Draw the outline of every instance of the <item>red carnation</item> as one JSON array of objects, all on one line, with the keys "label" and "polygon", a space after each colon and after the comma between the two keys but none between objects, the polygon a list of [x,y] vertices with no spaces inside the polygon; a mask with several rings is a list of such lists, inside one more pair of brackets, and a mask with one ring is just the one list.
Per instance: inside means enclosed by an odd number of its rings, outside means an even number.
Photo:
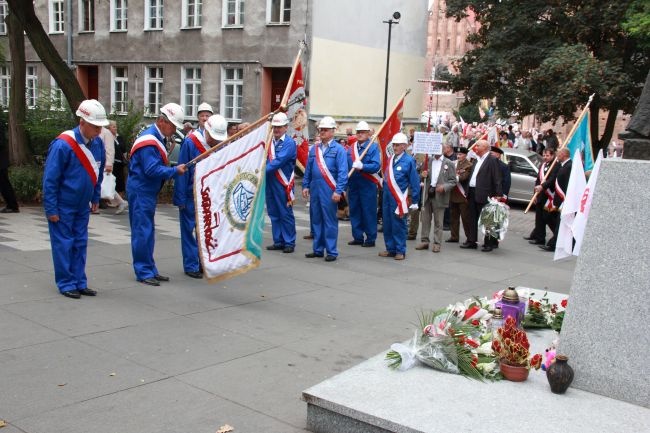
[{"label": "red carnation", "polygon": [[563,299],[561,302],[561,306],[564,308],[568,307],[567,306],[567,303],[568,299]]}]

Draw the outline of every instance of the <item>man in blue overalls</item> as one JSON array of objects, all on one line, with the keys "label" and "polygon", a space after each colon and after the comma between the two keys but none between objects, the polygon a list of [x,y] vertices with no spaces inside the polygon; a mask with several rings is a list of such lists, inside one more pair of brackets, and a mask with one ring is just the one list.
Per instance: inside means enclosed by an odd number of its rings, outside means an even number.
[{"label": "man in blue overalls", "polygon": [[70,298],[79,299],[81,295],[94,296],[98,293],[88,287],[85,269],[88,235],[89,211],[98,209],[105,162],[105,151],[103,141],[98,137],[102,127],[109,124],[104,107],[97,100],[85,100],[80,105],[75,114],[80,117],[79,126],[72,130],[63,132],[50,144],[43,177],[43,189],[44,207],[48,222],[56,284],[61,294]]},{"label": "man in blue overalls", "polygon": [[[382,210],[383,228],[386,250],[377,254],[381,257],[392,257],[396,260],[404,260],[406,252],[407,221],[408,209],[417,209],[420,193],[420,183],[415,160],[405,152],[408,142],[408,137],[402,133],[396,133],[392,140],[394,153],[386,167],[384,174],[383,201]],[[412,204],[409,206],[407,202],[408,190],[410,188]]]},{"label": "man in blue overalls", "polygon": [[[202,279],[199,261],[198,249],[195,230],[196,221],[195,217],[194,182],[194,166],[191,166],[185,176],[178,177],[175,181],[174,186],[173,204],[179,207],[179,215],[183,266],[185,274],[192,278]],[[212,116],[220,120],[222,131],[218,135],[218,141],[210,140],[210,134],[206,134],[206,124],[212,114],[212,107],[206,103],[201,103],[198,108],[198,128],[187,135],[181,145],[178,161],[179,164],[185,164],[226,138],[226,129],[227,123],[223,117],[218,115]],[[215,142],[209,145],[208,141]],[[215,121],[211,124],[214,128]]]},{"label": "man in blue overalls", "polygon": [[131,244],[134,270],[138,281],[153,286],[159,286],[161,281],[169,281],[169,277],[160,275],[157,269],[153,258],[155,237],[154,228],[154,218],[157,202],[157,198],[163,181],[184,174],[186,170],[185,164],[180,164],[175,167],[168,167],[168,157],[164,139],[171,137],[177,129],[183,127],[184,113],[182,107],[177,104],[169,103],[162,107],[156,122],[142,131],[134,143],[130,155],[129,177],[127,184],[127,190],[130,206],[129,219],[131,230]]},{"label": "man in blue overalls", "polygon": [[378,174],[380,167],[379,147],[377,143],[370,143],[370,129],[367,122],[361,120],[356,127],[356,142],[350,146],[348,153],[348,167],[355,169],[348,181],[348,199],[353,240],[348,242],[348,245],[360,245],[364,247],[374,247],[377,235],[377,218],[376,214],[377,204],[377,188],[381,183],[381,179]]},{"label": "man in blue overalls", "polygon": [[285,253],[294,253],[296,235],[295,220],[292,206],[294,198],[294,171],[296,160],[297,150],[295,141],[286,134],[288,126],[288,119],[286,113],[276,113],[272,119],[273,136],[268,153],[268,161],[266,165],[266,205],[272,228],[273,245],[267,246],[267,250],[281,250]]},{"label": "man in blue overalls", "polygon": [[310,150],[302,186],[303,198],[310,199],[310,213],[314,231],[313,252],[304,255],[308,258],[323,257],[326,251],[325,261],[330,262],[335,261],[338,255],[337,245],[338,231],[337,206],[347,185],[347,157],[346,150],[333,138],[336,124],[333,118],[329,116],[325,116],[318,125],[321,144],[312,146]]}]

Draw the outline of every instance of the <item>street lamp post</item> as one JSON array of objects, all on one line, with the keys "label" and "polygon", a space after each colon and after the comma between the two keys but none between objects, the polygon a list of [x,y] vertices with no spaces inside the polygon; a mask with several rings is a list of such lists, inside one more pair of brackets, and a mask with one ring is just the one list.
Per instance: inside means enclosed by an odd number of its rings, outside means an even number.
[{"label": "street lamp post", "polygon": [[390,54],[391,36],[392,24],[398,24],[401,17],[401,13],[397,11],[393,13],[392,18],[387,21],[382,22],[389,25],[388,37],[387,56],[386,69],[385,84],[384,106],[383,111],[383,119],[386,120],[387,104],[388,84],[389,76]]}]

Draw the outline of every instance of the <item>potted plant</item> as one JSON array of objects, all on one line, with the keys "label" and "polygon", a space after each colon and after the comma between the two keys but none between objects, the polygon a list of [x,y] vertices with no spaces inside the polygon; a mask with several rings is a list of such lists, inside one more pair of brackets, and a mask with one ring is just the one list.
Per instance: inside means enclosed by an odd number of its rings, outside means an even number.
[{"label": "potted plant", "polygon": [[541,365],[542,358],[540,354],[536,354],[531,359],[529,350],[530,346],[526,332],[522,329],[517,328],[515,319],[512,317],[508,317],[505,322],[503,327],[498,328],[492,344],[492,349],[496,353],[500,363],[500,370],[504,378],[513,381],[526,381],[531,367],[539,369]]}]

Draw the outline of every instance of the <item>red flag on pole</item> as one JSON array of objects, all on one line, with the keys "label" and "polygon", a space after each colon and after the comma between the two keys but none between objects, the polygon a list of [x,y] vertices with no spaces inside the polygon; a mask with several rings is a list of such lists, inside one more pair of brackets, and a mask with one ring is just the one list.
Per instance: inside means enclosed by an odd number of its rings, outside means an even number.
[{"label": "red flag on pole", "polygon": [[[288,82],[283,100],[283,104],[289,104],[287,111],[287,115],[290,120],[287,133],[290,136],[295,140],[297,147],[297,158],[296,163],[303,173],[307,162],[309,147],[307,132],[308,115],[306,109],[306,103],[302,65],[300,59],[301,49],[298,55],[291,75],[292,79]],[[301,102],[294,102],[299,100]]]},{"label": "red flag on pole", "polygon": [[391,142],[394,135],[401,131],[402,125],[402,115],[404,98],[408,92],[406,92],[400,99],[393,110],[385,121],[377,135],[378,140],[380,147],[380,149],[382,172],[384,171],[393,153],[392,145]]}]

